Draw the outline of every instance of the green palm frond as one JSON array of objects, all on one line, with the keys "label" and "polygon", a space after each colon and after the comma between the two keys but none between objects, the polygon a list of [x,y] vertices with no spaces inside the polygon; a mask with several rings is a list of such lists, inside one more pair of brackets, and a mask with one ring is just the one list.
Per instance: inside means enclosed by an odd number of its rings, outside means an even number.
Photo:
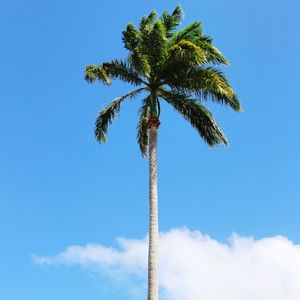
[{"label": "green palm frond", "polygon": [[93,83],[97,79],[102,82],[106,85],[110,85],[111,83],[110,79],[105,69],[104,69],[102,64],[97,66],[95,65],[88,65],[85,69],[85,80],[89,82],[89,83]]},{"label": "green palm frond", "polygon": [[207,63],[211,63],[216,65],[218,64],[222,64],[227,65],[228,63],[228,61],[226,59],[218,49],[209,42],[207,41],[206,37],[204,38],[200,38],[193,42],[204,51],[206,57]]},{"label": "green palm frond", "polygon": [[145,16],[141,19],[140,26],[139,28],[141,33],[146,34],[147,34],[155,22],[157,18],[157,14],[156,11],[152,11],[148,16]]},{"label": "green palm frond", "polygon": [[194,40],[202,35],[202,26],[200,22],[193,22],[193,23],[189,25],[180,31],[170,40],[170,44],[173,44],[178,43],[182,40],[185,40],[194,41]]},{"label": "green palm frond", "polygon": [[132,23],[128,23],[126,30],[125,29],[122,33],[122,39],[125,48],[131,51],[134,51],[138,46],[141,40],[140,33],[134,26]]},{"label": "green palm frond", "polygon": [[141,51],[141,42],[142,40],[140,31],[136,29],[132,23],[128,23],[126,30],[122,32],[123,37],[122,38],[123,44],[124,42],[124,47],[130,51],[129,55],[127,57],[127,61],[135,70],[139,75],[141,75],[146,78],[149,78],[150,70],[150,66],[147,59],[146,55]]},{"label": "green palm frond", "polygon": [[108,129],[108,127],[119,113],[121,106],[122,102],[127,98],[132,98],[134,97],[142,91],[144,90],[144,88],[140,88],[125,95],[118,97],[115,99],[104,108],[98,115],[96,119],[95,126],[95,136],[98,142],[101,143],[105,143]]},{"label": "green palm frond", "polygon": [[175,75],[177,76],[170,77],[167,79],[167,83],[171,88],[180,92],[184,92],[190,94],[194,94],[202,100],[207,100],[209,99],[213,101],[228,105],[236,111],[242,111],[240,103],[237,96],[230,85],[227,79],[221,71],[215,68],[207,67],[205,68],[201,67],[199,68],[190,68],[186,70],[182,70]]},{"label": "green palm frond", "polygon": [[166,30],[166,37],[169,38],[170,38],[174,36],[174,31],[179,24],[180,26],[180,23],[183,17],[183,13],[182,9],[180,5],[178,5],[173,12],[172,15],[169,15],[168,12],[164,11],[161,17],[161,20],[163,23]]},{"label": "green palm frond", "polygon": [[128,63],[126,61],[118,60],[112,60],[114,61],[103,63],[103,69],[104,69],[109,77],[115,79],[119,79],[123,81],[127,82],[133,85],[138,86],[144,83],[145,83],[140,77],[138,72]]},{"label": "green palm frond", "polygon": [[166,100],[170,104],[173,106],[176,111],[177,111],[197,130],[200,135],[209,146],[214,146],[218,144],[224,145],[228,144],[227,140],[225,136],[213,118],[212,114],[201,104],[197,100],[188,98],[186,95],[176,92],[168,91],[164,89],[160,89],[160,93],[159,96]]},{"label": "green palm frond", "polygon": [[207,67],[208,68],[198,69],[195,75],[198,79],[199,86],[195,85],[195,91],[197,95],[201,98],[205,99],[209,99],[213,101],[218,102],[222,104],[229,105],[233,110],[238,111],[243,111],[238,98],[228,81],[224,74],[219,70],[215,68]]},{"label": "green palm frond", "polygon": [[134,69],[144,78],[148,80],[150,79],[150,75],[151,69],[146,55],[145,55],[140,51],[134,51],[127,56],[126,60],[127,60],[129,64],[131,64]]},{"label": "green palm frond", "polygon": [[209,37],[203,34],[202,27],[200,22],[194,22],[179,32],[171,39],[169,44],[172,45],[178,43],[183,40],[189,41],[198,46],[205,52],[206,58],[206,63],[219,64],[229,64],[225,58],[217,48],[212,45],[212,38]]},{"label": "green palm frond", "polygon": [[139,145],[142,156],[145,157],[147,156],[148,142],[148,130],[149,110],[149,103],[148,96],[145,100],[144,98],[143,104],[140,109],[139,112],[139,121],[137,127],[137,141]]},{"label": "green palm frond", "polygon": [[141,43],[141,52],[146,55],[149,64],[151,69],[152,74],[156,73],[159,69],[158,68],[160,64],[164,61],[166,54],[166,31],[161,20],[157,20],[147,34],[143,36],[143,39]]},{"label": "green palm frond", "polygon": [[106,85],[111,85],[111,79],[119,79],[123,81],[127,82],[133,85],[138,86],[145,83],[140,77],[138,72],[129,64],[125,61],[119,60],[112,60],[114,61],[104,63],[97,65],[90,65],[86,67],[85,72],[85,78],[88,82],[92,83],[97,79],[102,82]]},{"label": "green palm frond", "polygon": [[167,59],[164,67],[165,69],[170,67],[171,66],[175,66],[176,68],[180,67],[181,68],[185,68],[188,66],[198,66],[202,65],[207,62],[206,61],[206,57],[205,53],[200,47],[189,41],[185,40],[181,40],[180,42],[172,46],[169,50],[169,55]]}]

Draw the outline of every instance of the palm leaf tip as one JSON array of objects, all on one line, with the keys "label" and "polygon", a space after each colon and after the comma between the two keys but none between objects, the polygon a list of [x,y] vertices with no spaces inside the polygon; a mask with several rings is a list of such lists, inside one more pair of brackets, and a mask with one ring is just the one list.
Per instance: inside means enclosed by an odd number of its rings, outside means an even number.
[{"label": "palm leaf tip", "polygon": [[102,65],[97,66],[95,65],[88,65],[85,69],[85,80],[89,82],[89,83],[93,83],[96,80],[102,81],[105,85],[110,85],[111,83],[111,82],[107,73],[105,69]]},{"label": "palm leaf tip", "polygon": [[183,12],[181,6],[182,5],[177,5],[171,16],[169,13],[165,11],[162,15],[161,17],[161,21],[163,22],[166,32],[166,37],[169,38],[173,37],[175,33],[174,32],[177,26],[180,25],[181,21],[183,17]]},{"label": "palm leaf tip", "polygon": [[99,113],[96,119],[95,128],[95,132],[94,130],[96,140],[100,143],[105,143],[106,141],[106,137],[108,129],[108,125],[110,125],[115,117],[116,117],[120,110],[121,103],[120,99],[118,99],[113,101],[105,108]]},{"label": "palm leaf tip", "polygon": [[135,50],[139,42],[139,32],[137,31],[132,23],[128,23],[126,30],[125,29],[122,33],[122,40],[126,49],[133,51]]},{"label": "palm leaf tip", "polygon": [[96,66],[92,65],[90,65],[85,68],[85,80],[89,82],[90,83],[91,83],[95,81],[97,77],[96,78],[95,70]]},{"label": "palm leaf tip", "polygon": [[234,111],[238,112],[242,112],[244,111],[240,103],[238,96],[235,94],[233,94],[232,99],[230,105]]},{"label": "palm leaf tip", "polygon": [[236,100],[238,103],[236,111],[239,112],[244,112],[244,109],[241,104],[237,96],[236,95],[237,100]]},{"label": "palm leaf tip", "polygon": [[184,15],[182,8],[182,7],[179,3],[174,10],[172,14],[172,17],[178,22],[180,22],[182,19]]},{"label": "palm leaf tip", "polygon": [[140,25],[140,30],[141,32],[145,32],[145,30],[147,30],[149,26],[153,25],[157,17],[157,13],[156,11],[152,11],[148,16],[144,16],[141,20]]}]

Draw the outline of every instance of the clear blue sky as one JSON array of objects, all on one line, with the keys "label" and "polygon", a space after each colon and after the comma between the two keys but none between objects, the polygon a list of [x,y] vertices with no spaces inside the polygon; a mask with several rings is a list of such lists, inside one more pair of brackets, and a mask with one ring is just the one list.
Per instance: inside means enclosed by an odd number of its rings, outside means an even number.
[{"label": "clear blue sky", "polygon": [[[59,252],[69,245],[91,242],[115,246],[115,237],[142,238],[147,231],[148,220],[147,193],[147,161],[141,158],[135,136],[139,101],[124,106],[120,117],[111,128],[108,143],[101,147],[93,138],[93,130],[96,113],[110,100],[129,89],[117,81],[109,89],[98,84],[88,85],[83,78],[84,65],[126,56],[121,41],[121,32],[129,20],[137,24],[141,17],[154,9],[160,13],[164,10],[172,11],[178,2],[174,1],[32,1],[1,1],[0,10],[1,61],[0,176],[0,295],[7,300],[55,300],[103,299],[107,294],[97,279],[82,273],[80,269],[60,267],[50,268],[33,265],[31,258],[32,253],[52,255]],[[201,20],[206,34],[213,36],[215,44],[231,62],[225,71],[240,97],[245,113],[237,114],[226,108],[208,104],[230,141],[230,147],[209,149],[189,125],[171,109],[163,105],[159,141],[159,191],[160,229],[165,232],[171,228],[184,226],[202,231],[223,242],[233,232],[257,238],[280,234],[299,244],[300,212],[300,175],[299,100],[300,38],[299,34],[300,4],[297,0],[279,1],[191,0],[181,2],[185,13],[184,26],[195,20]],[[114,299],[124,299],[116,294]]]}]

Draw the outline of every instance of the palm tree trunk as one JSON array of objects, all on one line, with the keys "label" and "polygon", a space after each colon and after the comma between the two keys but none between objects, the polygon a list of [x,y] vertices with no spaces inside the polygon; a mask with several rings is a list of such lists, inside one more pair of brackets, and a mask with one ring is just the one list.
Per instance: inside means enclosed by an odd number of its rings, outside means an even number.
[{"label": "palm tree trunk", "polygon": [[156,125],[151,125],[149,132],[149,201],[150,211],[149,234],[148,264],[148,300],[158,300],[158,212],[157,189],[157,135],[158,129]]}]

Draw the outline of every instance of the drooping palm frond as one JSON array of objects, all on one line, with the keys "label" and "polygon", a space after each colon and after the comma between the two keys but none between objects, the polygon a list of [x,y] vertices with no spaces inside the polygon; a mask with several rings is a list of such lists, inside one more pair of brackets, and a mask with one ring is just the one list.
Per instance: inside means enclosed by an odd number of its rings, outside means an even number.
[{"label": "drooping palm frond", "polygon": [[199,99],[204,100],[208,100],[208,99],[224,104],[228,105],[237,112],[242,110],[237,96],[233,90],[227,79],[221,71],[215,68],[207,67],[199,67],[197,68],[189,68],[185,70],[181,70],[174,76],[170,76],[166,80],[167,84],[173,89],[178,91],[196,95]]},{"label": "drooping palm frond", "polygon": [[139,145],[142,156],[145,157],[147,156],[148,142],[148,131],[149,111],[149,101],[148,96],[145,100],[144,98],[143,104],[140,109],[139,112],[139,120],[137,126],[137,141]]},{"label": "drooping palm frond", "polygon": [[98,142],[101,143],[105,143],[108,129],[108,127],[113,121],[118,114],[120,110],[122,102],[127,98],[132,98],[139,94],[140,92],[144,90],[144,88],[141,88],[136,90],[119,97],[116,98],[103,109],[98,115],[96,119],[95,126],[95,136]]},{"label": "drooping palm frond", "polygon": [[93,83],[97,79],[102,82],[106,85],[110,85],[111,83],[110,79],[106,71],[103,67],[103,65],[97,65],[99,66],[93,65],[88,65],[85,69],[85,80],[89,82],[89,83]]},{"label": "drooping palm frond", "polygon": [[180,113],[198,132],[200,135],[209,146],[214,146],[218,144],[224,145],[228,144],[227,140],[225,136],[213,118],[212,114],[201,104],[195,99],[189,99],[186,95],[176,92],[168,91],[164,89],[159,89],[159,96],[166,100],[170,104],[174,107],[174,109]]},{"label": "drooping palm frond", "polygon": [[206,63],[219,64],[228,64],[228,61],[226,59],[216,47],[212,45],[212,38],[203,34],[202,26],[200,22],[194,22],[179,32],[170,40],[169,45],[171,46],[180,42],[181,41],[188,41],[192,43],[196,46],[200,47],[206,56]]},{"label": "drooping palm frond", "polygon": [[111,84],[111,79],[119,79],[123,81],[127,82],[133,85],[138,86],[145,83],[142,78],[140,78],[139,73],[129,64],[125,61],[119,60],[114,60],[112,61],[103,63],[97,66],[93,65],[87,66],[85,70],[85,78],[88,82],[92,83],[97,79],[107,85]]},{"label": "drooping palm frond", "polygon": [[228,65],[228,61],[216,47],[212,45],[212,43],[207,40],[207,37],[200,37],[193,42],[198,46],[204,51],[206,58],[207,63],[210,63],[215,65],[220,64]]}]

